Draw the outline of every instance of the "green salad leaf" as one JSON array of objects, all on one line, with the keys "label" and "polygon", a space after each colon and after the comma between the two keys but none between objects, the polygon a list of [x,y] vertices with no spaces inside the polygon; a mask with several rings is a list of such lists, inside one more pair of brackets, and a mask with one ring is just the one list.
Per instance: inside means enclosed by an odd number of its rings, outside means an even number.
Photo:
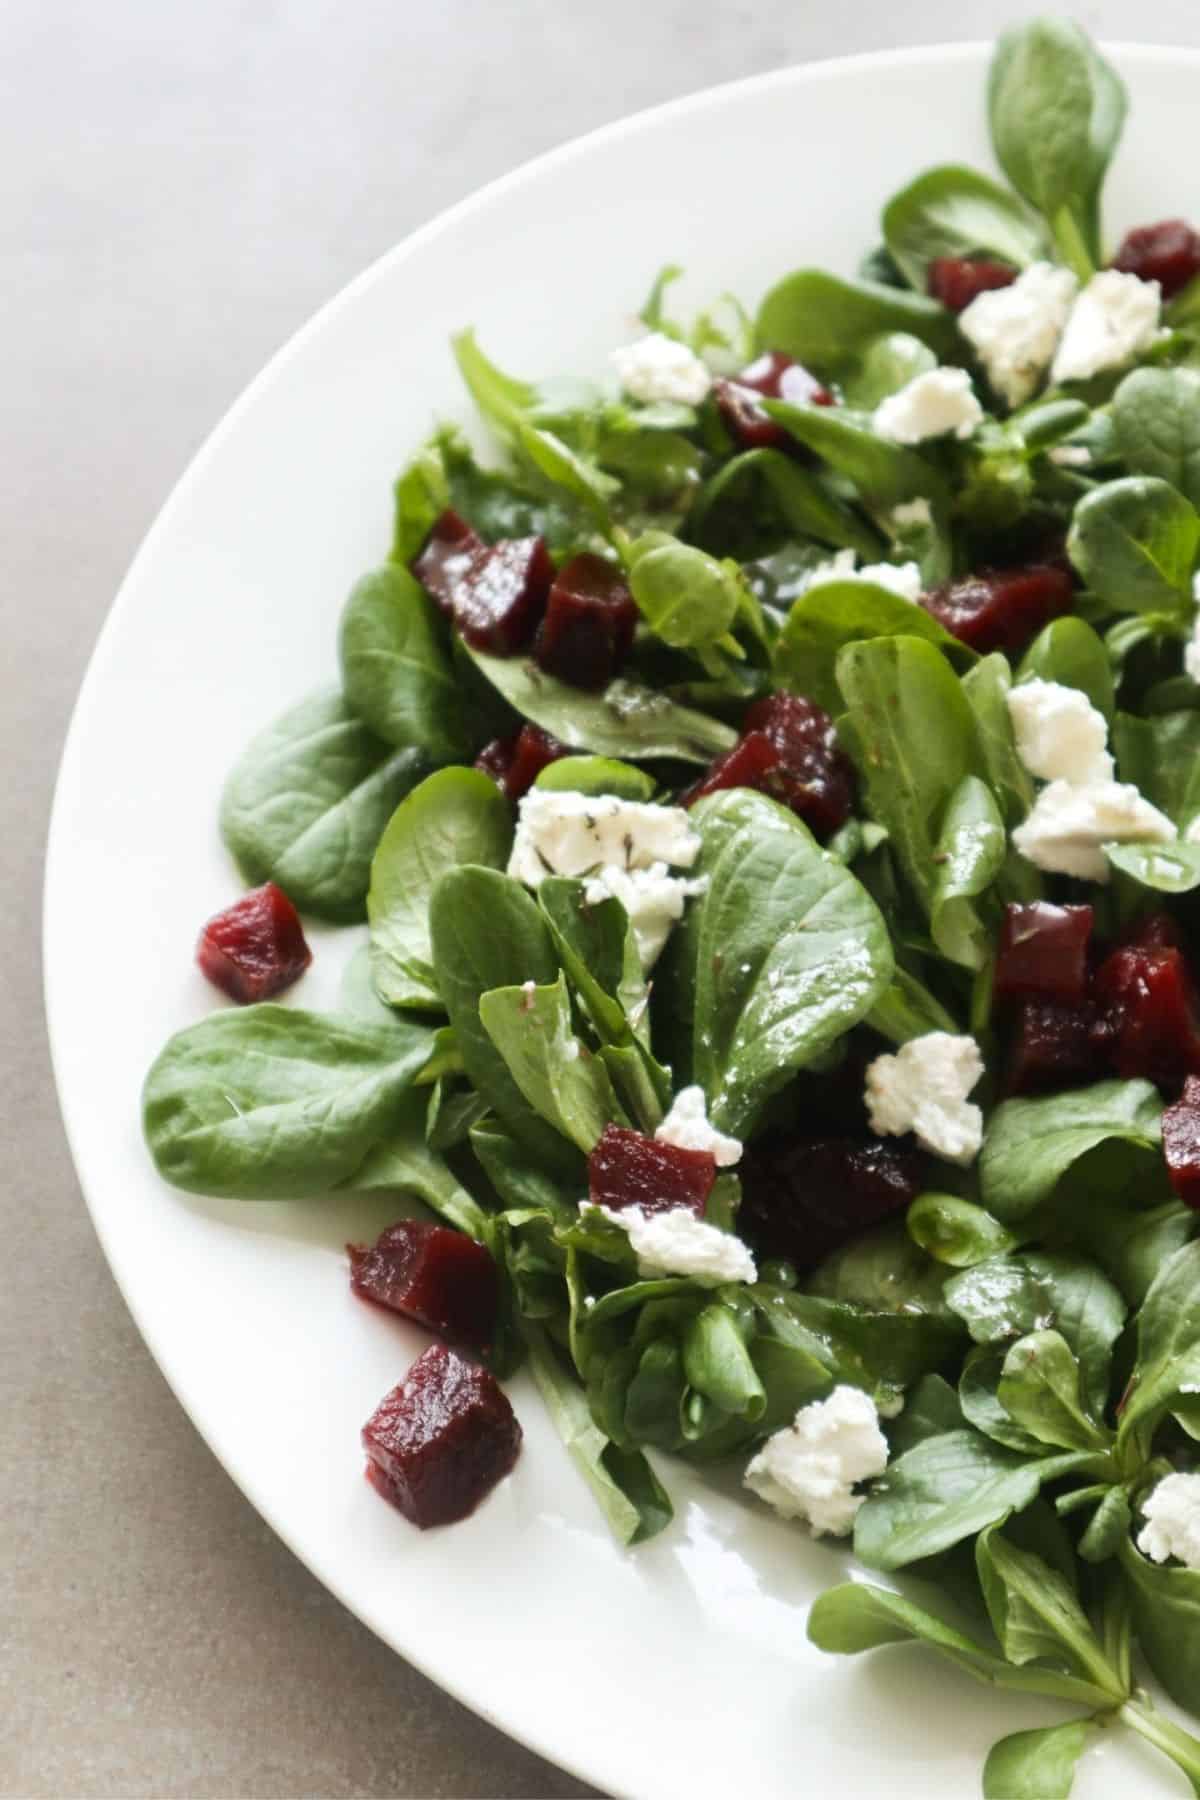
[{"label": "green salad leaf", "polygon": [[888,250],[915,290],[925,291],[930,262],[937,258],[992,258],[1022,268],[1044,254],[1044,233],[1041,224],[1012,192],[968,167],[947,164],[927,170],[890,200],[883,212],[883,231]]}]

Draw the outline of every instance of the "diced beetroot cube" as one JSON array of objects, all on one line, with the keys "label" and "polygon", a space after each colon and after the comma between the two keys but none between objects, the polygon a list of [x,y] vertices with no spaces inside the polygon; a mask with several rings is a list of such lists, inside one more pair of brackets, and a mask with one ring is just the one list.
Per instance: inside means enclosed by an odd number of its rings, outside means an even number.
[{"label": "diced beetroot cube", "polygon": [[755,391],[737,380],[718,377],[713,383],[713,395],[721,418],[738,448],[742,450],[764,448],[787,450],[794,441],[784,427],[765,412]]},{"label": "diced beetroot cube", "polygon": [[704,795],[737,786],[765,793],[795,812],[820,839],[828,838],[846,822],[854,805],[855,783],[853,765],[837,745],[834,723],[825,711],[804,697],[777,693],[754,704],[746,714],[743,734],[733,748],[714,760],[707,773],[680,798],[687,807]]},{"label": "diced beetroot cube", "polygon": [[570,560],[554,577],[533,651],[536,662],[549,673],[574,686],[585,689],[599,689],[607,685],[623,665],[633,643],[638,611],[628,586],[616,566],[597,554],[583,553]]},{"label": "diced beetroot cube", "polygon": [[1018,1004],[1014,1016],[1005,1079],[1006,1091],[1014,1096],[1053,1091],[1100,1080],[1109,1072],[1112,1034],[1105,1016],[1089,998],[1077,1003],[1052,1000],[1023,999]]},{"label": "diced beetroot cube", "polygon": [[787,1258],[802,1271],[813,1268],[836,1248],[910,1204],[922,1187],[927,1159],[907,1141],[862,1136],[816,1138],[773,1137],[747,1148],[741,1168],[743,1200],[738,1220],[739,1231],[762,1256]]},{"label": "diced beetroot cube", "polygon": [[716,1164],[712,1154],[678,1147],[610,1123],[589,1156],[589,1198],[594,1205],[618,1210],[635,1205],[648,1214],[686,1206],[701,1217],[715,1180]]},{"label": "diced beetroot cube", "polygon": [[1172,916],[1163,910],[1144,915],[1132,923],[1121,936],[1117,947],[1147,950],[1184,949],[1184,941],[1180,928]]},{"label": "diced beetroot cube", "polygon": [[1010,265],[998,261],[949,257],[932,259],[927,272],[927,290],[929,295],[956,314],[961,312],[981,293],[1007,287],[1016,280],[1018,271]]},{"label": "diced beetroot cube", "polygon": [[1074,1002],[1083,1000],[1088,986],[1088,950],[1094,910],[1089,906],[1060,906],[1042,902],[1007,905],[997,948],[993,992],[998,1000],[1026,997]]},{"label": "diced beetroot cube", "polygon": [[949,633],[982,655],[1000,649],[1007,652],[1020,650],[1053,619],[1071,610],[1074,586],[1070,572],[1054,564],[1044,563],[982,572],[923,593],[920,603]]},{"label": "diced beetroot cube", "polygon": [[1162,1117],[1163,1148],[1168,1175],[1176,1194],[1189,1207],[1200,1211],[1200,1078],[1189,1074],[1179,1099],[1165,1108]]},{"label": "diced beetroot cube", "polygon": [[266,1000],[288,988],[303,974],[312,960],[299,915],[288,897],[275,883],[269,882],[246,893],[207,923],[197,944],[196,959],[205,976],[231,998],[243,1004]]},{"label": "diced beetroot cube", "polygon": [[1173,219],[1134,229],[1126,234],[1111,265],[1114,269],[1135,275],[1144,280],[1157,280],[1161,286],[1163,299],[1168,300],[1181,291],[1200,271],[1200,235],[1183,220]]},{"label": "diced beetroot cube", "polygon": [[765,398],[779,399],[795,404],[836,405],[836,396],[802,365],[780,352],[767,351],[739,373],[735,379],[739,386],[753,390]]},{"label": "diced beetroot cube", "polygon": [[479,1349],[489,1346],[494,1332],[499,1295],[498,1273],[494,1260],[484,1246],[464,1234],[439,1225],[406,1218],[385,1229],[373,1247],[348,1245],[353,1292],[418,1322],[446,1339]]},{"label": "diced beetroot cube", "polygon": [[447,509],[436,520],[421,551],[411,564],[412,571],[443,612],[451,615],[456,593],[475,555],[486,547],[473,529],[452,509]]},{"label": "diced beetroot cube", "polygon": [[1128,947],[1113,951],[1096,972],[1095,991],[1098,1002],[1105,1007],[1114,1036],[1112,1058],[1117,1073],[1124,1078],[1143,1077],[1167,1088],[1178,1087],[1186,1075],[1200,1072],[1200,1022],[1197,1018],[1195,987],[1185,955],[1177,948],[1147,949]]},{"label": "diced beetroot cube", "polygon": [[403,1381],[385,1397],[362,1431],[368,1477],[379,1492],[421,1529],[466,1518],[514,1466],[523,1436],[509,1401],[492,1374],[442,1344],[432,1345],[416,1360]]},{"label": "diced beetroot cube", "polygon": [[511,801],[516,802],[528,791],[542,770],[552,762],[572,753],[569,748],[535,725],[525,724],[518,732],[504,739],[496,739],[487,745],[477,758],[474,766],[491,777]]},{"label": "diced beetroot cube", "polygon": [[542,615],[555,569],[544,541],[540,536],[503,541],[475,552],[453,588],[453,619],[467,644],[484,652],[504,656],[515,654],[530,643]]}]

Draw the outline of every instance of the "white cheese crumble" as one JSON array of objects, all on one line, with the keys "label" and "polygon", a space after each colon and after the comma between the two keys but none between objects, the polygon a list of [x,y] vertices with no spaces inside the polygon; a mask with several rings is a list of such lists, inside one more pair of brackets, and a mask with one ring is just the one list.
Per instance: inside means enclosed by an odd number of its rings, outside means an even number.
[{"label": "white cheese crumble", "polygon": [[1150,347],[1158,334],[1161,308],[1161,287],[1157,281],[1142,281],[1138,276],[1106,269],[1093,276],[1074,303],[1053,362],[1051,373],[1054,383],[1085,380],[1105,370],[1119,368]]},{"label": "white cheese crumble", "polygon": [[1061,467],[1074,468],[1086,468],[1092,465],[1092,453],[1086,446],[1076,445],[1059,445],[1050,449],[1048,455],[1051,462]]},{"label": "white cheese crumble", "polygon": [[644,1279],[666,1274],[688,1277],[703,1285],[718,1285],[731,1282],[755,1283],[758,1276],[752,1252],[740,1238],[698,1218],[690,1207],[673,1207],[663,1211],[647,1213],[636,1205],[618,1209],[587,1206],[625,1230],[637,1258],[639,1275]]},{"label": "white cheese crumble", "polygon": [[1135,786],[1108,780],[1081,785],[1055,779],[1041,791],[1025,822],[1012,832],[1012,840],[1019,852],[1041,869],[1107,883],[1110,869],[1100,847],[1111,842],[1174,842],[1177,835],[1174,823],[1142,796]]},{"label": "white cheese crumble", "polygon": [[873,1132],[882,1135],[902,1135],[913,1130],[922,1146],[946,1160],[966,1166],[977,1156],[982,1140],[983,1112],[967,1098],[985,1070],[975,1038],[934,1031],[907,1042],[894,1054],[879,1055],[866,1069],[865,1099]]},{"label": "white cheese crumble", "polygon": [[1140,1507],[1146,1521],[1137,1538],[1137,1548],[1156,1563],[1163,1563],[1173,1556],[1190,1568],[1200,1570],[1200,1474],[1173,1473],[1161,1479]]},{"label": "white cheese crumble", "polygon": [[1076,784],[1113,779],[1113,758],[1107,753],[1108,722],[1079,689],[1036,678],[1010,688],[1007,699],[1018,757],[1032,774],[1047,781],[1061,779]]},{"label": "white cheese crumble", "polygon": [[653,332],[631,343],[612,350],[611,360],[623,390],[631,397],[644,403],[675,402],[691,406],[699,405],[709,392],[712,377],[705,364],[687,345],[660,332]]},{"label": "white cheese crumble", "polygon": [[977,352],[993,389],[1014,409],[1033,395],[1049,368],[1077,292],[1077,280],[1071,272],[1040,261],[1023,271],[1011,286],[979,294],[959,315],[958,327]]},{"label": "white cheese crumble", "polygon": [[609,897],[617,898],[624,908],[633,931],[643,971],[648,970],[660,955],[672,928],[682,917],[686,900],[703,892],[707,885],[707,877],[690,880],[672,876],[666,862],[658,861],[645,868],[625,869],[611,865],[602,867],[587,880],[584,897],[587,904],[597,904]]},{"label": "white cheese crumble", "polygon": [[[1192,627],[1192,632],[1184,652],[1184,664],[1186,672],[1192,680],[1200,683],[1200,611],[1198,611]],[[1200,608],[1200,570],[1193,577],[1193,596]]]},{"label": "white cheese crumble", "polygon": [[718,1131],[708,1120],[704,1090],[698,1084],[683,1088],[674,1098],[670,1110],[654,1132],[654,1139],[684,1149],[705,1152],[712,1155],[718,1167],[732,1167],[740,1160],[743,1150],[741,1141]]},{"label": "white cheese crumble", "polygon": [[973,391],[968,373],[959,368],[939,367],[916,376],[897,392],[882,401],[873,414],[873,426],[877,435],[897,443],[910,445],[953,432],[958,439],[969,438],[983,418],[983,411]]},{"label": "white cheese crumble", "polygon": [[899,530],[916,527],[924,527],[932,525],[932,514],[929,501],[921,496],[910,501],[899,504],[892,509],[891,516],[892,524]]},{"label": "white cheese crumble", "polygon": [[774,1433],[747,1466],[744,1483],[786,1518],[803,1518],[815,1534],[848,1535],[865,1496],[852,1492],[856,1483],[881,1475],[887,1467],[888,1445],[880,1428],[877,1410],[869,1395],[854,1387],[839,1384],[826,1399],[810,1403],[799,1410],[792,1425]]},{"label": "white cheese crumble", "polygon": [[822,585],[843,581],[867,582],[880,586],[904,599],[915,602],[919,599],[923,586],[919,566],[914,560],[900,564],[884,563],[868,564],[856,569],[856,554],[852,548],[836,552],[833,558],[813,569],[800,585],[799,592],[806,593]]}]

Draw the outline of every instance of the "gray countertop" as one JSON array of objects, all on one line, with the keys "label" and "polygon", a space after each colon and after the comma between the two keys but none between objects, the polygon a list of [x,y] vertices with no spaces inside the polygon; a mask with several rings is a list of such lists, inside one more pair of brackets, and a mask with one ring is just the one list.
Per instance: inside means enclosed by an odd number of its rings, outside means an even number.
[{"label": "gray countertop", "polygon": [[[5,428],[0,445],[2,850],[0,1064],[0,1195],[7,1249],[0,1278],[0,1508],[7,1544],[0,1566],[0,1793],[8,1797],[547,1796],[589,1792],[467,1713],[375,1640],[289,1555],[226,1477],[173,1399],[135,1332],[96,1245],[64,1144],[44,1041],[39,962],[41,862],[52,783],[71,704],[103,615],[142,534],[198,444],[263,361],[319,304],[408,231],[495,174],[613,117],[730,77],[870,47],[989,35],[1021,9],[993,0],[904,0],[831,6],[786,0],[698,8],[687,0],[342,0],[212,0],[187,8],[167,0],[8,0],[0,18],[0,378]],[[1112,1],[1069,8],[1095,33],[1200,44],[1195,0]]]}]

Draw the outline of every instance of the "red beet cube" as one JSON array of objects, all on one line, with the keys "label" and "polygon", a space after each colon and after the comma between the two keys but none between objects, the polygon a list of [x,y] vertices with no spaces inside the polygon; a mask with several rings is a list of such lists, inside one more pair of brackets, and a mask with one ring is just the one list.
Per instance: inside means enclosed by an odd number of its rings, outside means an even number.
[{"label": "red beet cube", "polygon": [[1144,1077],[1168,1088],[1178,1087],[1186,1075],[1200,1072],[1200,1022],[1197,1018],[1195,987],[1185,955],[1180,949],[1123,947],[1112,952],[1097,971],[1095,985],[1096,998],[1105,1009],[1113,1035],[1112,1060],[1118,1074],[1123,1078]]},{"label": "red beet cube", "polygon": [[552,762],[573,753],[569,748],[535,725],[527,724],[508,738],[492,740],[477,757],[474,766],[491,777],[514,804],[528,791],[542,770]]},{"label": "red beet cube", "polygon": [[475,555],[486,547],[473,529],[453,509],[446,509],[435,522],[421,551],[411,564],[412,571],[444,613],[452,614],[456,593]]},{"label": "red beet cube", "polygon": [[1168,1176],[1177,1195],[1189,1207],[1200,1210],[1200,1078],[1189,1074],[1179,1099],[1164,1109],[1162,1117],[1163,1147]]},{"label": "red beet cube", "polygon": [[362,1431],[368,1477],[377,1490],[421,1529],[466,1518],[515,1463],[523,1434],[507,1398],[492,1374],[442,1344],[434,1344],[417,1359],[402,1382],[385,1397]]},{"label": "red beet cube", "polygon": [[680,798],[688,807],[705,794],[739,786],[765,793],[793,811],[823,840],[843,826],[854,805],[855,785],[853,765],[838,746],[833,721],[825,711],[804,697],[777,693],[754,704],[746,714],[743,734],[732,749],[715,759],[705,776]]},{"label": "red beet cube", "polygon": [[762,1256],[787,1258],[801,1270],[812,1269],[836,1248],[910,1204],[922,1187],[926,1161],[921,1152],[903,1141],[858,1135],[841,1137],[797,1138],[777,1136],[748,1147],[741,1168],[743,1197],[738,1229]]},{"label": "red beet cube", "polygon": [[734,378],[718,378],[713,385],[714,397],[723,422],[741,449],[776,448],[790,451],[799,449],[783,426],[769,417],[760,404],[762,398],[782,399],[795,404],[836,405],[836,397],[801,365],[778,352],[766,352]]},{"label": "red beet cube", "polygon": [[452,604],[454,621],[469,646],[502,657],[522,651],[532,638],[543,613],[554,570],[545,542],[540,536],[505,541],[476,550],[454,585]]},{"label": "red beet cube", "polygon": [[446,1339],[482,1350],[491,1343],[500,1294],[497,1268],[489,1252],[472,1238],[447,1227],[406,1218],[385,1229],[373,1247],[350,1245],[351,1287],[355,1293],[412,1319]]},{"label": "red beet cube", "polygon": [[589,1157],[589,1198],[594,1205],[618,1210],[635,1205],[648,1214],[686,1206],[702,1217],[716,1174],[716,1162],[710,1153],[684,1149],[609,1123]]},{"label": "red beet cube", "polygon": [[1015,1095],[1032,1094],[1068,1088],[1102,1079],[1109,1071],[1112,1035],[1105,1016],[1090,999],[1077,1003],[1026,998],[1018,1002],[1013,1022],[1005,1080],[1006,1092]]},{"label": "red beet cube", "polygon": [[570,560],[553,579],[533,653],[538,664],[549,673],[574,686],[585,689],[601,689],[618,673],[632,646],[639,611],[621,572],[610,562],[597,554],[583,553]]},{"label": "red beet cube", "polygon": [[1157,280],[1161,286],[1163,299],[1168,300],[1181,291],[1200,271],[1200,235],[1183,220],[1173,219],[1134,229],[1126,234],[1111,265],[1114,269],[1135,275],[1144,280]]},{"label": "red beet cube", "polygon": [[1094,910],[1089,906],[1062,906],[1036,902],[1008,905],[1000,932],[994,976],[994,996],[999,1000],[1022,997],[1077,1002],[1084,998],[1088,982],[1088,949]]},{"label": "red beet cube", "polygon": [[941,257],[932,259],[927,272],[927,292],[953,313],[960,313],[981,293],[1006,287],[1016,280],[1018,271],[1010,265],[993,260]]},{"label": "red beet cube", "polygon": [[795,404],[835,405],[835,395],[804,367],[783,353],[770,351],[761,355],[738,374],[735,380],[740,387],[753,390],[765,398],[780,399]]},{"label": "red beet cube", "polygon": [[244,1004],[266,1000],[288,988],[301,976],[313,960],[298,913],[287,895],[271,881],[247,893],[207,922],[197,945],[196,960],[207,978],[234,1000]]},{"label": "red beet cube", "polygon": [[1184,941],[1178,925],[1170,914],[1161,911],[1145,915],[1131,924],[1120,938],[1118,947],[1145,950],[1184,949]]},{"label": "red beet cube", "polygon": [[984,571],[957,581],[949,582],[922,595],[920,603],[949,633],[982,655],[1000,649],[1007,652],[1019,650],[1053,619],[1071,610],[1074,587],[1069,571],[1048,562],[1007,569]]},{"label": "red beet cube", "polygon": [[721,418],[738,448],[742,450],[764,448],[787,450],[794,442],[784,427],[765,412],[755,391],[733,379],[717,378],[713,384],[713,395]]}]

